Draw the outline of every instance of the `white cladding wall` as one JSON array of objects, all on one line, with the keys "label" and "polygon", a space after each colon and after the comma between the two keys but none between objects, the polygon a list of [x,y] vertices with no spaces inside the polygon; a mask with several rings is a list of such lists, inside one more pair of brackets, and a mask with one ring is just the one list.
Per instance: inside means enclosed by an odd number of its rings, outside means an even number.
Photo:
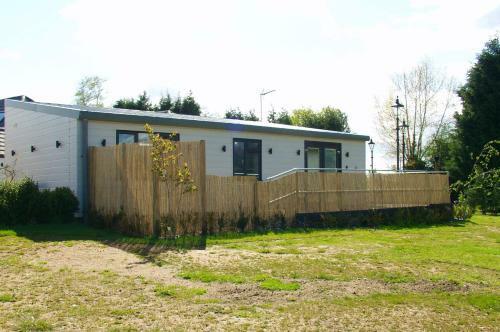
[{"label": "white cladding wall", "polygon": [[[262,140],[262,175],[264,179],[295,167],[304,167],[304,140],[342,143],[342,168],[365,169],[365,142],[356,140],[334,139],[328,139],[313,137],[251,132],[245,131],[241,132],[216,129],[209,129],[186,127],[163,126],[155,125],[154,130],[158,132],[180,133],[180,141],[189,141],[206,140],[206,159],[207,173],[212,175],[229,176],[233,174],[233,163],[232,142],[233,138],[249,138]],[[127,130],[144,131],[143,125],[137,124],[97,121],[88,121],[88,134],[89,146],[100,146],[102,140],[106,139],[107,145],[116,144],[116,130]],[[222,145],[226,145],[226,152],[222,151]],[[273,148],[273,154],[268,153],[269,148]],[[300,149],[300,155],[295,154]],[[344,156],[349,151],[349,157]]]},{"label": "white cladding wall", "polygon": [[[76,119],[11,107],[7,107],[5,128],[6,142],[6,152],[5,157],[7,165],[12,165],[16,170],[16,178],[27,176],[38,182],[40,188],[51,189],[64,186],[68,187],[81,197],[78,186],[78,165],[79,157],[78,123]],[[63,144],[56,149],[56,139]],[[31,152],[31,146],[35,147],[37,151]],[[15,150],[15,155],[11,156],[11,150]]]},{"label": "white cladding wall", "polygon": [[[3,127],[1,127],[0,130],[0,168],[4,166],[5,162],[4,154],[5,146],[4,135],[5,137],[5,132]],[[2,180],[4,176],[4,173],[0,171],[0,180]]]}]

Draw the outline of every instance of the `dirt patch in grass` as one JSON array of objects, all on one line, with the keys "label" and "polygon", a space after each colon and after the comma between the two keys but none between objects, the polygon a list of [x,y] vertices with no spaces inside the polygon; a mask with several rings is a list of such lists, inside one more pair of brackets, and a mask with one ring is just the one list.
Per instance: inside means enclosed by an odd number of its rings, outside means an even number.
[{"label": "dirt patch in grass", "polygon": [[165,283],[183,282],[174,276],[179,272],[173,264],[155,264],[155,261],[126,251],[105,245],[101,245],[91,242],[82,242],[69,247],[62,245],[56,245],[50,248],[42,248],[29,256],[34,262],[39,261],[43,261],[47,262],[47,267],[57,270],[67,268],[73,270],[84,272],[92,272],[111,271],[120,275],[137,277],[141,277]]},{"label": "dirt patch in grass", "polygon": [[[176,251],[167,251],[153,259],[141,256],[116,248],[91,242],[82,242],[71,246],[57,245],[48,248],[44,247],[29,255],[30,263],[35,265],[44,262],[43,266],[52,270],[69,269],[83,272],[112,273],[123,276],[137,277],[154,282],[188,287],[194,283],[206,288],[213,297],[221,299],[226,298],[238,299],[251,298],[261,301],[269,301],[270,297],[278,297],[268,292],[274,287],[258,287],[265,280],[254,277],[238,274],[238,269],[241,264],[251,264],[256,260],[265,259],[266,254],[214,247],[208,250]],[[284,284],[296,283],[298,287],[293,286],[295,293],[306,298],[317,298],[336,297],[354,294],[362,296],[374,293],[388,293],[394,291],[407,291],[428,293],[434,291],[459,292],[466,292],[480,287],[476,285],[462,284],[446,280],[436,281],[408,281],[404,279],[393,281],[394,274],[390,274],[391,278],[381,274],[380,280],[374,279],[357,279],[346,281],[338,280],[327,275],[315,280],[298,278],[294,279],[266,277],[275,279]],[[217,266],[235,266],[234,274],[217,271]],[[183,271],[185,267],[201,266],[212,267],[207,271],[203,270]],[[372,267],[369,262],[362,268]],[[390,266],[390,270],[396,270],[396,266]]]},{"label": "dirt patch in grass", "polygon": [[135,243],[118,245],[93,240],[49,241],[38,242],[6,232],[0,239],[0,330],[155,330],[259,330],[434,330],[496,330],[499,322],[498,289],[498,236],[488,228],[498,229],[498,223],[488,219],[467,225],[462,228],[448,227],[443,228],[369,231],[364,230],[322,231],[300,234],[281,234],[248,238],[240,242],[230,240],[209,244],[207,250],[177,251]]}]

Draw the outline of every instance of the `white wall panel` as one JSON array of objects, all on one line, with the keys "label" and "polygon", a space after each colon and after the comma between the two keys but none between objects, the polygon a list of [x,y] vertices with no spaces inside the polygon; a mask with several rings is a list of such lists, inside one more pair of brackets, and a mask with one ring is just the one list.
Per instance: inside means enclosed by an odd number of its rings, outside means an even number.
[{"label": "white wall panel", "polygon": [[[304,167],[304,140],[314,141],[337,142],[342,144],[342,168],[365,169],[365,152],[366,142],[354,140],[336,139],[327,139],[314,137],[250,132],[246,131],[235,131],[186,127],[161,126],[155,125],[154,130],[160,132],[171,132],[180,133],[180,141],[206,140],[206,150],[207,173],[213,175],[229,176],[233,174],[233,163],[232,144],[233,138],[262,139],[262,161],[263,179],[295,167]],[[144,131],[143,125],[138,124],[98,121],[89,121],[88,134],[90,146],[101,146],[101,140],[105,139],[108,146],[116,143],[116,130],[127,130]],[[268,153],[269,148],[273,148],[273,154]],[[226,144],[226,152],[221,151]],[[295,154],[300,149],[300,155]],[[344,156],[349,151],[349,157]]]},{"label": "white wall panel", "polygon": [[[5,140],[6,151],[5,158],[6,163],[15,167],[16,171],[16,177],[19,178],[27,176],[35,180],[41,188],[51,189],[64,186],[70,188],[76,193],[78,192],[77,183],[77,166],[78,158],[77,151],[78,143],[76,119],[31,111],[19,108],[6,107]],[[63,144],[56,149],[56,139]],[[37,150],[31,153],[32,144]],[[15,156],[11,155],[11,150],[15,151]]]}]

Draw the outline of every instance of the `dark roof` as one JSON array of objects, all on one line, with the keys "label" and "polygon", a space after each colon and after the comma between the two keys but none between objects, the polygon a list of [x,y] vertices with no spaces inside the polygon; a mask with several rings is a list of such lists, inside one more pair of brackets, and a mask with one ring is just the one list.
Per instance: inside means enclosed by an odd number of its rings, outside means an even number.
[{"label": "dark roof", "polygon": [[10,102],[18,107],[21,104],[28,109],[82,119],[106,121],[110,121],[159,125],[167,125],[204,128],[213,129],[223,129],[233,131],[244,131],[296,135],[316,137],[335,138],[368,141],[370,136],[357,134],[294,126],[241,120],[212,118],[203,116],[194,116],[169,113],[111,108],[101,108],[84,106],[34,102]]},{"label": "dark roof", "polygon": [[[34,100],[24,95],[20,95],[18,96],[10,97],[2,99],[0,99],[0,112],[4,112],[5,106],[5,100],[7,99],[12,100],[25,101],[30,102],[34,102]],[[0,126],[4,126],[2,125],[0,125]]]}]

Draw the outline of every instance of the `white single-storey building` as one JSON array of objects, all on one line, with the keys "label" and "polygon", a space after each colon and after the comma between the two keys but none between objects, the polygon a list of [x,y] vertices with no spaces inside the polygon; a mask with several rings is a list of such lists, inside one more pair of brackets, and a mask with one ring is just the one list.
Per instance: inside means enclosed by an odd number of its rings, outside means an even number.
[{"label": "white single-storey building", "polygon": [[103,146],[115,144],[140,142],[148,139],[143,125],[148,122],[157,132],[167,135],[175,132],[180,141],[206,140],[206,174],[223,176],[242,175],[253,175],[262,180],[293,168],[325,168],[364,169],[366,144],[370,137],[363,135],[268,123],[181,115],[169,113],[90,107],[10,100],[5,100],[5,163],[15,168],[17,177],[29,176],[38,182],[41,188],[69,187],[75,192],[83,206],[86,197],[87,147],[92,146]]}]

